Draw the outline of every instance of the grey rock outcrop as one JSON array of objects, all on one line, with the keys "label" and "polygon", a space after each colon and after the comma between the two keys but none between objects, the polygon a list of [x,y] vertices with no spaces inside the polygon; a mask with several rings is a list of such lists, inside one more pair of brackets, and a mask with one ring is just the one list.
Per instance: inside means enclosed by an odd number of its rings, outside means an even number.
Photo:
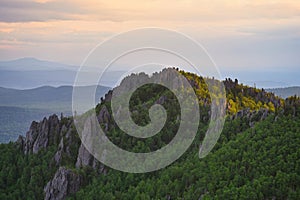
[{"label": "grey rock outcrop", "polygon": [[[18,144],[19,146],[23,147],[25,153],[35,153],[41,149],[54,144],[57,145],[57,150],[53,158],[54,163],[59,167],[52,179],[47,184],[44,188],[45,196],[46,200],[58,199],[58,200],[67,198],[70,194],[74,194],[84,185],[83,181],[83,177],[77,174],[72,170],[62,166],[67,162],[75,164],[76,168],[89,167],[100,173],[106,173],[106,168],[88,152],[81,142],[75,129],[73,119],[71,118],[64,118],[60,121],[55,115],[45,119],[41,123],[33,122],[33,123],[25,138],[20,137]],[[108,111],[106,112],[103,111],[101,117],[97,116],[104,122],[108,122]],[[86,128],[94,127],[92,125],[87,123]],[[33,147],[42,147],[37,149]]]},{"label": "grey rock outcrop", "polygon": [[262,109],[255,111],[251,111],[248,107],[247,109],[241,110],[236,113],[236,114],[231,116],[231,120],[234,120],[240,118],[246,119],[248,121],[249,127],[253,127],[255,124],[256,123],[260,121],[264,120],[272,113],[267,109]]},{"label": "grey rock outcrop", "polygon": [[71,126],[73,122],[71,118],[64,118],[60,121],[57,115],[53,115],[48,118],[44,118],[42,121],[38,122],[33,121],[28,132],[27,132],[25,137],[19,137],[17,143],[25,154],[32,153],[38,153],[42,149],[49,147],[47,146],[62,144],[63,137],[68,140],[67,143],[69,144],[73,143],[70,140],[74,137],[74,134],[71,134]]},{"label": "grey rock outcrop", "polygon": [[80,141],[76,134],[78,133],[74,132],[73,132],[72,128],[66,129],[63,128],[66,126],[62,126],[64,127],[61,129],[61,137],[56,154],[55,154],[54,158],[56,165],[60,166],[63,159],[64,158],[68,157],[69,158],[76,157],[77,153],[77,151],[75,152],[71,150],[74,149],[78,149]]},{"label": "grey rock outcrop", "polygon": [[103,124],[105,127],[105,131],[108,131],[110,127],[109,127],[111,119],[110,113],[109,112],[106,106],[103,106],[100,111],[97,117],[100,124]]},{"label": "grey rock outcrop", "polygon": [[43,121],[45,123],[42,123],[39,132],[39,136],[38,136],[36,141],[34,144],[33,149],[33,153],[37,153],[40,149],[45,148],[50,145],[55,144],[57,144],[58,141],[57,141],[60,136],[60,125],[59,120],[57,115],[53,115],[49,117],[47,121],[46,117]]},{"label": "grey rock outcrop", "polygon": [[19,138],[19,140],[23,140],[24,141],[19,141],[19,143],[23,143],[22,147],[25,154],[32,153],[36,153],[40,150],[50,145],[55,144],[58,142],[56,141],[59,137],[59,120],[57,116],[53,115],[48,118],[49,119],[45,118],[40,122],[39,123],[34,121],[31,125],[29,130],[26,134],[26,138]]},{"label": "grey rock outcrop", "polygon": [[31,153],[35,142],[37,138],[39,133],[38,132],[38,126],[39,124],[37,122],[33,121],[28,132],[27,132],[25,137],[24,140],[24,147],[23,145],[24,149],[23,150],[25,154],[29,153],[31,150]]},{"label": "grey rock outcrop", "polygon": [[248,108],[241,110],[236,113],[236,114],[231,116],[231,120],[233,120],[239,118],[243,118],[245,117],[251,120],[252,121],[260,121],[266,119],[269,115],[270,113],[268,109],[261,109],[256,111],[252,111]]},{"label": "grey rock outcrop", "polygon": [[95,163],[95,162],[94,158],[84,146],[82,143],[79,149],[78,154],[77,161],[75,166],[78,168],[86,166],[90,166],[94,167]]},{"label": "grey rock outcrop", "polygon": [[54,178],[50,181],[49,181],[44,189],[45,195],[45,200],[61,200],[65,199],[68,195],[76,193],[80,188],[83,182],[82,177],[71,170],[64,167],[60,167],[54,176]]},{"label": "grey rock outcrop", "polygon": [[95,159],[93,155],[91,155],[89,151],[85,148],[83,144],[81,144],[80,148],[79,148],[77,160],[75,167],[78,168],[89,166],[91,167],[99,173],[107,174],[106,173],[106,169],[102,163],[101,163],[96,159]]},{"label": "grey rock outcrop", "polygon": [[76,164],[75,163],[76,168],[79,168],[89,166],[93,168],[95,170],[100,173],[104,173],[104,165],[99,162],[88,150],[84,145],[83,143],[85,142],[90,145],[89,148],[93,148],[98,145],[101,145],[101,141],[102,142],[106,142],[104,141],[106,140],[101,138],[96,142],[100,144],[89,144],[89,142],[95,142],[95,139],[99,139],[97,138],[99,137],[91,138],[88,137],[92,137],[93,134],[97,134],[98,132],[97,127],[96,129],[95,123],[99,123],[95,120],[92,120],[95,118],[88,118],[85,124],[84,125],[83,132],[87,132],[89,134],[83,134],[82,142],[79,148],[78,153]]},{"label": "grey rock outcrop", "polygon": [[55,155],[54,158],[56,165],[60,165],[61,162],[63,157],[64,146],[64,142],[63,138],[62,138],[58,147],[58,150]]}]

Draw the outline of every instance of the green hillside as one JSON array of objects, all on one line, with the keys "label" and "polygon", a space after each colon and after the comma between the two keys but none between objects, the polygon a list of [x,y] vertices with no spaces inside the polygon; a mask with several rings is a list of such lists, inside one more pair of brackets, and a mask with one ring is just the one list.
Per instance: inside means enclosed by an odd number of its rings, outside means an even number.
[{"label": "green hillside", "polygon": [[[199,159],[198,154],[200,145],[208,126],[210,113],[210,99],[205,80],[217,85],[221,82],[217,80],[199,77],[197,75],[180,71],[189,81],[198,97],[201,111],[200,123],[196,138],[186,153],[179,159],[168,167],[151,173],[139,174],[126,173],[115,170],[103,165],[96,160],[86,151],[77,134],[72,117],[64,117],[60,119],[54,115],[44,119],[40,122],[33,122],[26,137],[20,137],[16,143],[0,144],[0,199],[123,199],[127,200],[164,199],[186,199],[190,200],[207,199],[300,199],[300,98],[292,97],[285,100],[265,91],[242,85],[236,80],[227,79],[223,82],[227,93],[227,115],[225,124],[222,134],[212,152],[205,158]],[[178,112],[178,103],[175,96],[164,87],[149,84],[138,89],[131,98],[130,105],[133,120],[140,125],[145,125],[150,121],[146,110],[156,102],[167,108],[168,120],[161,132],[153,137],[145,139],[138,139],[125,134],[118,127],[111,116],[110,101],[111,93],[110,91],[96,108],[99,120],[107,135],[112,142],[126,150],[134,152],[147,152],[154,151],[168,144],[177,132],[178,126],[177,120]],[[151,96],[145,94],[157,94]]]}]

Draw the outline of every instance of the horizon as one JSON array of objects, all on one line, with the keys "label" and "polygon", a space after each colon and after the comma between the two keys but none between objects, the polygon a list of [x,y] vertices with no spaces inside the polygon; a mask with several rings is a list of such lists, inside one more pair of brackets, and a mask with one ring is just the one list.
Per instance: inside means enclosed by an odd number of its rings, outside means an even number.
[{"label": "horizon", "polygon": [[[282,69],[276,69],[271,72],[262,70],[259,72],[250,69],[242,70],[244,69],[234,70],[223,70],[219,67],[220,72],[222,79],[220,80],[225,80],[226,78],[237,79],[242,83],[251,87],[257,86],[257,88],[272,89],[279,88],[296,87],[300,87],[300,83],[298,77],[300,76],[300,72],[296,70],[294,71],[287,71]],[[32,72],[30,71],[41,71],[39,72],[48,71],[73,71],[74,73],[79,70],[79,66],[72,65],[68,63],[62,63],[55,61],[49,60],[45,60],[35,57],[21,57],[16,59],[10,60],[0,60],[0,70],[9,71],[20,71],[15,67],[20,67],[23,61],[30,62],[37,62],[28,65],[33,69],[27,69],[23,67],[22,71]],[[54,83],[50,84],[43,84],[35,85],[30,87],[26,87],[16,86],[16,87],[4,85],[3,86],[0,81],[0,87],[7,88],[24,90],[25,89],[32,89],[41,87],[46,86],[58,87],[63,86],[70,86],[74,85],[70,82],[69,84]],[[126,73],[126,70],[128,70],[129,66],[124,65],[120,67],[115,69],[110,69],[111,72],[117,72],[121,74]],[[106,84],[102,86],[113,87],[115,86],[110,83],[106,83]],[[3,65],[3,63],[7,64],[14,69],[9,70],[7,66]],[[99,68],[93,68],[93,70],[103,70],[100,66]],[[47,65],[47,69],[42,69],[43,65]],[[181,69],[186,70],[184,67],[178,67]],[[38,69],[33,68],[31,66],[38,67]],[[90,86],[84,84],[81,86]],[[41,66],[36,65],[41,63]],[[15,62],[18,62],[16,66]],[[149,74],[153,72],[147,73]],[[15,65],[11,64],[14,63]]]},{"label": "horizon", "polygon": [[[37,61],[50,62],[59,66],[31,67],[42,71],[48,69],[63,70],[67,69],[76,71],[95,47],[99,44],[128,31],[151,27],[163,28],[181,33],[200,44],[218,68],[222,78],[236,78],[245,84],[262,88],[272,88],[300,86],[299,78],[300,74],[300,61],[299,57],[300,49],[300,2],[296,0],[281,1],[277,0],[273,1],[234,1],[224,0],[208,2],[207,0],[169,1],[149,1],[145,3],[133,0],[127,2],[90,0],[86,1],[77,0],[73,1],[53,0],[30,0],[26,1],[14,0],[2,0],[0,4],[0,8],[2,15],[0,19],[0,62],[23,61],[27,59],[28,63]],[[61,84],[63,77],[59,80],[55,77],[43,85],[57,86],[62,85],[71,85],[70,80],[73,75],[64,75],[70,77],[65,84]],[[131,68],[130,61],[126,59],[110,71],[126,71]],[[34,84],[24,85],[0,83],[0,86],[25,87],[36,87],[42,85],[40,80]],[[194,57],[199,56],[185,44],[179,44],[184,48]],[[17,82],[20,75],[9,74],[11,81]],[[169,44],[174,43],[172,37],[166,37],[164,43]],[[150,35],[153,42],[160,39],[159,35]],[[126,47],[130,46],[131,41],[123,41],[122,45]],[[99,60],[96,66],[104,66],[105,60]],[[19,71],[27,70],[26,67],[19,66]],[[136,40],[143,39],[137,35]],[[43,79],[50,79],[46,75]],[[100,71],[105,67],[99,67]],[[109,56],[114,53],[110,51]]]}]

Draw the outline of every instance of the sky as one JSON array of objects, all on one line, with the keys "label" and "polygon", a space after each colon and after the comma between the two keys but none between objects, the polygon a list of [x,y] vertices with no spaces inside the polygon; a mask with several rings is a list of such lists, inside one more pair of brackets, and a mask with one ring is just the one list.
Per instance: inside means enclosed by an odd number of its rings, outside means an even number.
[{"label": "sky", "polygon": [[125,1],[79,0],[0,0],[0,60],[9,60],[24,57],[33,57],[75,65],[80,65],[91,49],[104,40],[118,33],[144,27],[156,27],[172,29],[183,33],[193,38],[204,46],[221,70],[225,73],[241,71],[245,72],[249,71],[274,72],[287,72],[293,73],[300,71],[300,0],[164,0],[129,0]]}]

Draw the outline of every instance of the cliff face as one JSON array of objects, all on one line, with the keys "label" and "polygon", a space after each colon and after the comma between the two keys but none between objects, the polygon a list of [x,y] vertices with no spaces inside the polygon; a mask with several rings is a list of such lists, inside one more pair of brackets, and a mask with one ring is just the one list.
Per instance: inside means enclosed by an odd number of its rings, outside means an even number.
[{"label": "cliff face", "polygon": [[57,143],[58,138],[60,138],[61,129],[58,117],[55,115],[53,115],[48,118],[49,119],[45,118],[40,122],[39,123],[34,121],[31,125],[29,130],[26,134],[26,138],[19,138],[19,142],[22,143],[22,147],[23,151],[25,154],[32,153],[36,153],[40,150],[52,145],[56,145]]},{"label": "cliff face", "polygon": [[[56,146],[56,153],[52,159],[54,166],[58,168],[54,176],[47,184],[44,188],[45,195],[45,199],[50,200],[54,199],[57,200],[64,199],[69,195],[77,192],[83,185],[82,176],[73,170],[65,168],[64,165],[72,165],[77,168],[90,167],[95,171],[99,173],[106,173],[106,168],[89,153],[81,142],[75,128],[74,123],[72,118],[66,118],[62,116],[60,120],[57,115],[53,115],[48,118],[44,118],[41,122],[32,122],[30,128],[25,137],[20,136],[15,144],[22,150],[24,154],[36,154],[43,149],[46,149],[51,146]],[[103,110],[98,116],[99,121],[107,122],[108,113]]]},{"label": "cliff face", "polygon": [[45,200],[54,200],[65,199],[68,195],[76,193],[79,190],[82,183],[82,176],[79,175],[75,173],[71,170],[64,167],[60,167],[55,174],[53,179],[50,181],[48,183],[44,189],[45,193]]}]

